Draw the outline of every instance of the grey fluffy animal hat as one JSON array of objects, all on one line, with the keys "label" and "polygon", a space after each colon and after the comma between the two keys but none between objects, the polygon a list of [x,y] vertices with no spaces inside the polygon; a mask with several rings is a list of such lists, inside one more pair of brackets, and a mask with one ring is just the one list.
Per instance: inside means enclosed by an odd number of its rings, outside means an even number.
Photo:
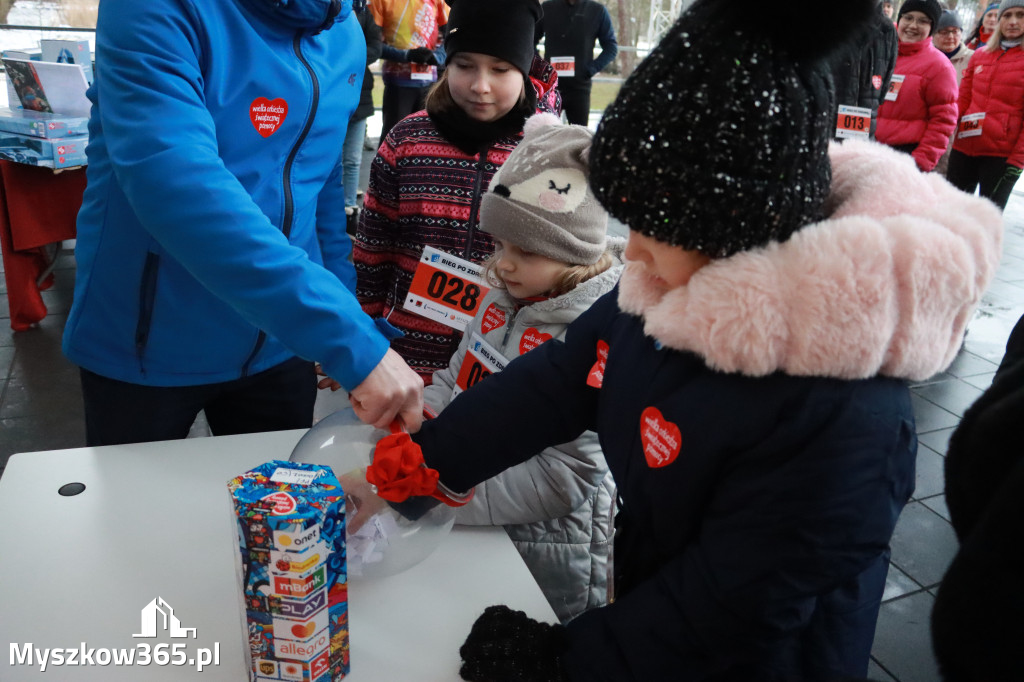
[{"label": "grey fluffy animal hat", "polygon": [[480,218],[481,228],[498,238],[524,249],[566,263],[583,265],[595,263],[605,251],[608,215],[595,198],[588,184],[589,170],[588,163],[593,134],[584,126],[564,125],[553,114],[537,114],[528,119],[524,127],[524,137],[493,178],[489,190],[481,199]]}]

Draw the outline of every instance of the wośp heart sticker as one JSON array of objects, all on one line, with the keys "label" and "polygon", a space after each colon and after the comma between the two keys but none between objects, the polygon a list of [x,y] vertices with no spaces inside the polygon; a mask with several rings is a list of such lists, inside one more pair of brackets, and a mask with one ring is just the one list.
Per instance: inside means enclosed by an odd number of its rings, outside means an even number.
[{"label": "wo\u015bp heart sticker", "polygon": [[481,325],[482,333],[487,333],[502,326],[506,323],[506,313],[500,309],[492,302],[486,310]]},{"label": "wo\u015bp heart sticker", "polygon": [[551,334],[546,333],[542,333],[534,327],[530,327],[524,333],[520,340],[519,349],[521,355],[544,343],[544,342],[553,338]]},{"label": "wo\u015bp heart sticker", "polygon": [[654,407],[648,407],[641,413],[641,440],[645,458],[649,467],[658,468],[671,464],[677,457],[681,448],[681,432],[677,425],[665,419],[660,410]]},{"label": "wo\u015bp heart sticker", "polygon": [[287,115],[288,107],[287,102],[281,98],[270,100],[265,97],[257,97],[250,106],[250,119],[257,132],[265,138],[275,133],[283,123]]},{"label": "wo\u015bp heart sticker", "polygon": [[601,388],[603,384],[604,373],[610,348],[607,342],[599,339],[596,348],[596,354],[597,360],[589,372],[586,384],[596,388]]}]

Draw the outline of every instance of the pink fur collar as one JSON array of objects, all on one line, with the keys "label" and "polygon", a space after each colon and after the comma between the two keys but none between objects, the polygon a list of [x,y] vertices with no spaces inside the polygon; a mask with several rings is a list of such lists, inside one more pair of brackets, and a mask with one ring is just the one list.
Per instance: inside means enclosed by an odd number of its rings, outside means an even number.
[{"label": "pink fur collar", "polygon": [[830,148],[834,182],[827,209],[830,218],[801,229],[790,240],[715,261],[698,271],[686,286],[662,293],[652,287],[639,262],[628,263],[620,283],[620,308],[644,318],[645,332],[669,347],[698,353],[714,369],[759,377],[778,371],[793,375],[862,378],[880,375],[921,381],[945,369],[957,354],[966,327],[999,263],[1003,217],[991,202],[959,192],[938,175],[919,173],[912,158],[872,142],[847,142]]}]

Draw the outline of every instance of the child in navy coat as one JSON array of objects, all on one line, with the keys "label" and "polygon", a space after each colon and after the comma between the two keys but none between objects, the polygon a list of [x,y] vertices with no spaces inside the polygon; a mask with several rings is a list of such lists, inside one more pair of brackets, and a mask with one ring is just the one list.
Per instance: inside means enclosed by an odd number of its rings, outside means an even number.
[{"label": "child in navy coat", "polygon": [[[875,1],[771,4],[741,0],[696,0],[625,84],[598,127],[591,156],[591,186],[600,202],[630,229],[621,284],[570,325],[563,342],[547,342],[453,402],[414,436],[426,466],[439,474],[439,491],[463,492],[551,444],[569,441],[588,428],[597,432],[621,500],[615,543],[615,601],[558,627],[497,605],[480,616],[461,650],[466,680],[827,680],[865,676],[888,565],[888,546],[898,515],[913,491],[916,436],[907,380],[922,380],[944,369],[957,354],[965,328],[1000,260],[1001,219],[991,203],[959,192],[939,176],[921,174],[911,159],[877,143],[853,141],[830,148],[833,100],[822,54],[874,14]],[[499,440],[482,437],[511,422]]]}]

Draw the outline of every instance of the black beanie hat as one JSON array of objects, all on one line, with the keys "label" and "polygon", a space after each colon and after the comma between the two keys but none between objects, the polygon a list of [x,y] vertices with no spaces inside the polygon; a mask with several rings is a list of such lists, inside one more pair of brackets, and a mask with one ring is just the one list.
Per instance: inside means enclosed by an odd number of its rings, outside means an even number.
[{"label": "black beanie hat", "polygon": [[624,85],[598,125],[591,155],[591,186],[609,213],[632,229],[663,242],[718,258],[775,241],[785,241],[797,229],[822,217],[822,207],[832,181],[827,149],[835,127],[831,78],[820,58],[863,30],[864,21],[875,21],[876,0],[843,0],[824,4],[810,0],[794,0],[780,5],[759,0],[698,0],[680,18]]},{"label": "black beanie hat", "polygon": [[931,21],[931,31],[929,35],[933,35],[938,29],[938,24],[942,14],[943,10],[938,0],[905,0],[900,7],[897,20],[909,11],[918,11],[923,13],[928,16]]},{"label": "black beanie hat", "polygon": [[505,60],[517,67],[525,75],[529,74],[535,52],[534,45],[535,26],[542,16],[539,0],[446,0],[451,8],[447,24],[447,34],[444,44],[447,55],[446,65],[457,52],[472,52],[485,54]]}]

